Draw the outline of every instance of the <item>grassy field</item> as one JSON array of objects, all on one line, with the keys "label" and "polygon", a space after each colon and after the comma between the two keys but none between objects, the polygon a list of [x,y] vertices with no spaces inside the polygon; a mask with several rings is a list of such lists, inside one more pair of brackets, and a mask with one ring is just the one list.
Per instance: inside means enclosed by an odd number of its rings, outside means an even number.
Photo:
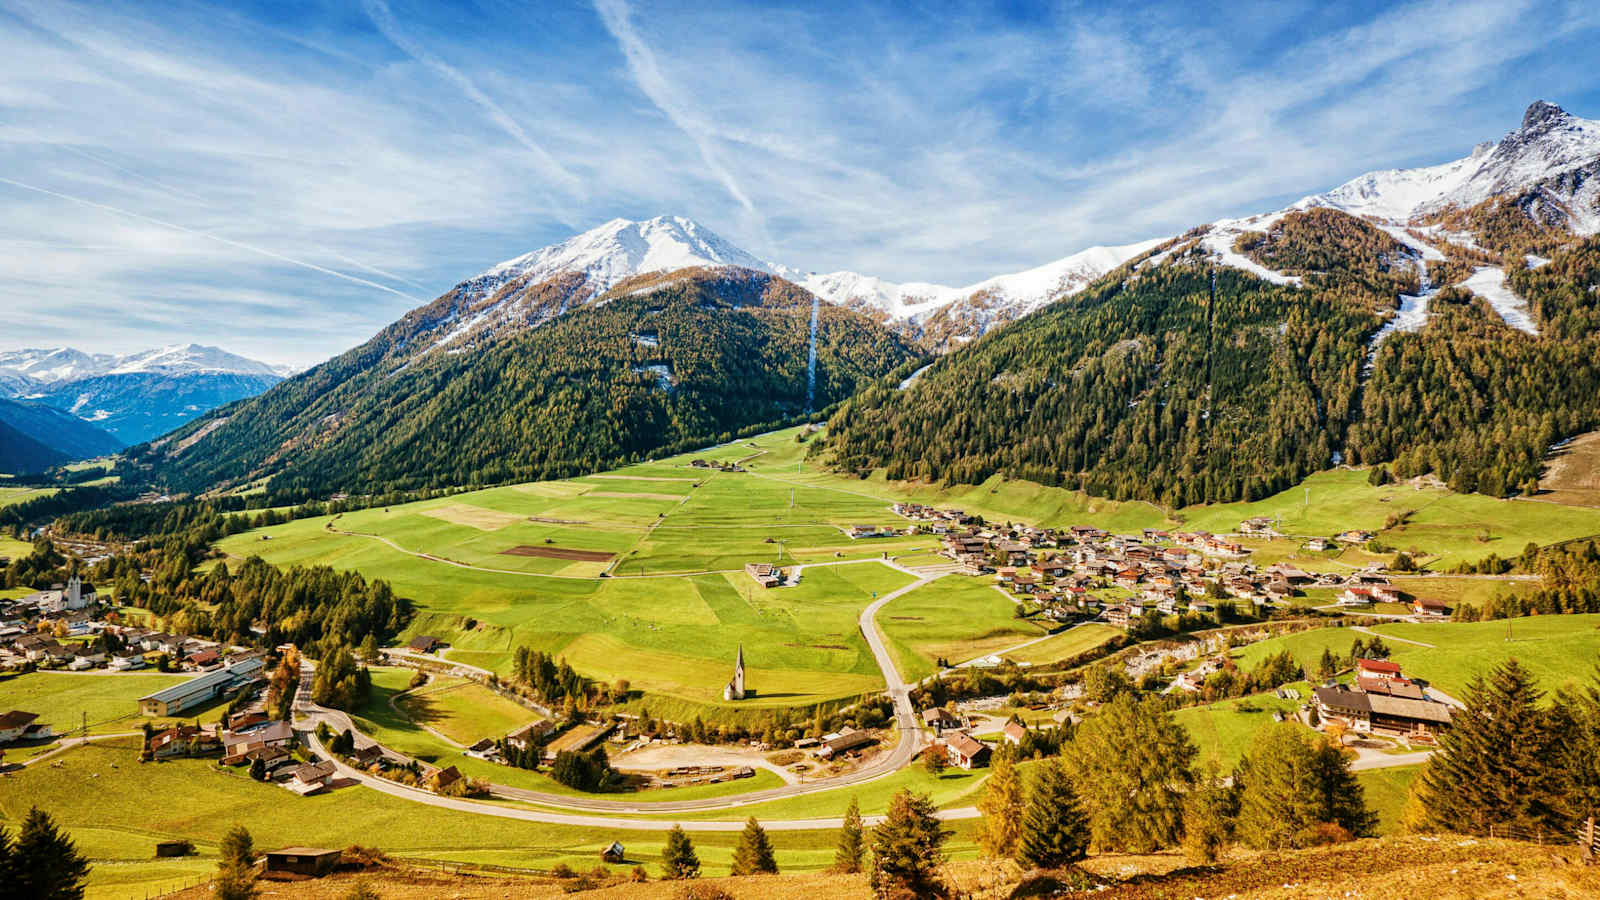
[{"label": "grassy field", "polygon": [[[1479,559],[1493,552],[1505,557],[1518,554],[1529,541],[1543,545],[1600,532],[1600,510],[1450,493],[1446,489],[1397,484],[1375,487],[1368,484],[1366,471],[1338,470],[1315,474],[1297,486],[1260,501],[1186,508],[1180,512],[1186,527],[1224,533],[1235,530],[1243,519],[1257,516],[1278,517],[1286,534],[1330,536],[1345,529],[1359,528],[1378,532],[1382,541],[1399,549],[1414,550],[1430,557],[1429,568],[1446,569],[1461,561]],[[1398,521],[1393,527],[1385,527],[1391,516]]]},{"label": "grassy field", "polygon": [[[214,868],[217,845],[223,833],[235,823],[250,829],[258,848],[304,845],[340,848],[353,844],[376,846],[395,856],[543,868],[562,862],[586,871],[598,863],[598,852],[616,838],[625,842],[630,860],[637,859],[655,871],[665,834],[545,825],[434,808],[355,787],[309,798],[297,798],[274,786],[256,783],[243,773],[200,760],[182,760],[138,766],[134,743],[110,741],[63,752],[60,766],[39,766],[0,780],[0,812],[13,830],[32,804],[49,811],[96,863],[90,877],[90,898],[135,898]],[[784,869],[820,869],[831,863],[835,833],[821,831],[770,833]],[[726,872],[738,833],[696,833],[693,839],[708,872]],[[154,842],[179,836],[196,842],[201,856],[189,859],[153,861]]]},{"label": "grassy field", "polygon": [[[542,717],[536,713],[476,682],[457,678],[439,678],[406,696],[401,702],[403,712],[415,722],[438,732],[458,744],[469,746],[484,738],[498,738]],[[401,670],[408,679],[410,670]]]},{"label": "grassy field", "polygon": [[[583,794],[554,781],[541,772],[499,765],[463,755],[460,746],[427,731],[405,713],[412,707],[401,699],[399,711],[389,701],[405,691],[412,672],[408,669],[373,669],[373,698],[355,718],[360,730],[386,746],[429,763],[455,766],[468,777],[483,778],[498,784],[561,795],[577,796]],[[726,783],[627,793],[626,799],[643,803],[716,797],[780,786],[783,782],[775,773],[758,769],[756,777]],[[491,724],[485,719],[467,718],[473,728],[460,734],[475,734],[474,741],[482,737],[499,737],[516,726],[510,726],[498,731],[482,731]]]},{"label": "grassy field", "polygon": [[1398,577],[1390,579],[1394,586],[1416,597],[1433,598],[1444,602],[1452,608],[1461,605],[1477,607],[1493,597],[1503,595],[1524,595],[1539,590],[1539,581],[1518,580],[1514,581],[1482,577],[1429,576],[1408,578]]},{"label": "grassy field", "polygon": [[1253,736],[1262,727],[1273,722],[1272,712],[1276,710],[1287,714],[1298,708],[1307,696],[1310,686],[1303,682],[1286,686],[1299,692],[1301,699],[1281,699],[1273,692],[1177,710],[1174,715],[1178,722],[1187,728],[1199,751],[1197,761],[1203,765],[1212,759],[1218,762],[1223,773],[1230,772],[1247,750]]},{"label": "grassy field", "polygon": [[1474,676],[1513,656],[1534,674],[1547,692],[1569,683],[1587,683],[1600,663],[1600,614],[1583,615],[1533,617],[1475,623],[1447,623],[1420,625],[1402,623],[1379,626],[1372,630],[1384,635],[1428,643],[1428,648],[1389,640],[1392,657],[1410,674],[1421,677],[1459,699]]},{"label": "grassy field", "polygon": [[58,488],[45,487],[41,488],[0,486],[0,508],[38,497],[51,495],[57,492]]},{"label": "grassy field", "polygon": [[1377,831],[1380,835],[1394,833],[1404,809],[1411,783],[1421,771],[1421,766],[1409,766],[1360,771],[1356,778],[1363,788],[1365,802],[1379,817]]},{"label": "grassy field", "polygon": [[995,589],[990,578],[949,575],[900,596],[880,610],[876,619],[894,652],[900,673],[907,680],[919,680],[938,671],[934,660],[943,657],[953,665],[996,652],[1040,636],[1044,631],[1031,621],[1015,618],[1016,603]]},{"label": "grassy field", "polygon": [[1241,670],[1248,671],[1256,669],[1269,657],[1288,650],[1309,676],[1314,677],[1324,649],[1331,650],[1335,657],[1342,659],[1348,656],[1352,645],[1356,640],[1369,641],[1371,636],[1340,627],[1324,627],[1294,633],[1257,642],[1231,651],[1229,655],[1234,659]]},{"label": "grassy field", "polygon": [[1075,627],[1019,650],[1005,654],[1007,658],[1016,662],[1034,665],[1046,665],[1065,660],[1099,646],[1124,633],[1123,629],[1108,624],[1090,623]]},{"label": "grassy field", "polygon": [[[96,674],[56,672],[35,672],[27,674],[0,676],[0,709],[18,709],[37,713],[59,733],[75,730],[86,720],[91,734],[103,734],[138,730],[144,720],[136,708],[138,698],[186,680],[190,676],[135,673]],[[226,702],[186,712],[182,717],[186,720],[216,721],[226,708]]]}]

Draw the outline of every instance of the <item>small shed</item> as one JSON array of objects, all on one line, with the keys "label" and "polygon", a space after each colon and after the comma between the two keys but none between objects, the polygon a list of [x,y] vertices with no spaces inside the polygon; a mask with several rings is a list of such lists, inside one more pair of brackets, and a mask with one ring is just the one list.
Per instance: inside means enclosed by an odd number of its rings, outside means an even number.
[{"label": "small shed", "polygon": [[625,848],[619,841],[613,841],[610,845],[601,852],[601,857],[604,862],[615,864],[621,864],[625,862]]},{"label": "small shed", "polygon": [[424,654],[431,653],[440,643],[439,639],[433,636],[424,635],[420,635],[415,637],[408,643],[408,647],[411,651]]},{"label": "small shed", "polygon": [[297,847],[288,847],[280,850],[267,852],[265,868],[267,873],[282,873],[313,877],[320,877],[333,871],[341,860],[341,851],[319,848]]},{"label": "small shed", "polygon": [[181,840],[161,841],[155,845],[155,856],[159,858],[182,857],[190,855],[194,852],[194,846],[189,840]]}]

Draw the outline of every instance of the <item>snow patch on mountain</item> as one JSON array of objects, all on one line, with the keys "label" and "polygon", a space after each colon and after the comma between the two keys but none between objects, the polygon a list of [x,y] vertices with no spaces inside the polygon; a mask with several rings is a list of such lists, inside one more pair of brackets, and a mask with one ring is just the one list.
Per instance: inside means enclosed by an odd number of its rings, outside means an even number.
[{"label": "snow patch on mountain", "polygon": [[1498,267],[1481,267],[1459,285],[1486,300],[1508,325],[1531,335],[1538,335],[1538,330],[1526,301],[1515,293],[1505,284],[1505,271]]},{"label": "snow patch on mountain", "polygon": [[24,377],[38,383],[55,384],[108,375],[139,374],[183,375],[198,374],[283,375],[279,368],[212,347],[190,343],[176,345],[120,356],[109,354],[90,354],[71,348],[28,349],[0,352],[0,372]]}]

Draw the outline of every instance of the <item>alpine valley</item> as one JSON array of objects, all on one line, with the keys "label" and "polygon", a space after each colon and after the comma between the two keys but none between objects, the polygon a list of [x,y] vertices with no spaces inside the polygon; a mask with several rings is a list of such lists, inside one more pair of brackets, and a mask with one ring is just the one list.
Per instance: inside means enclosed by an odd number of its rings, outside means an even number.
[{"label": "alpine valley", "polygon": [[249,400],[228,405],[128,454],[158,484],[190,491],[260,482],[310,495],[384,484],[410,488],[573,474],[723,438],[737,432],[831,410],[820,458],[845,471],[885,470],[890,478],[975,484],[997,474],[1174,506],[1261,497],[1339,463],[1391,463],[1398,474],[1435,473],[1459,490],[1501,495],[1531,486],[1551,444],[1600,425],[1593,325],[1600,221],[1600,124],[1537,101],[1508,135],[1438,167],[1371,173],[1275,212],[1201,225],[1179,235],[1083,251],[1034,269],[964,287],[892,283],[848,272],[812,274],[759,259],[688,219],[618,220],[472,276],[355,349]]}]

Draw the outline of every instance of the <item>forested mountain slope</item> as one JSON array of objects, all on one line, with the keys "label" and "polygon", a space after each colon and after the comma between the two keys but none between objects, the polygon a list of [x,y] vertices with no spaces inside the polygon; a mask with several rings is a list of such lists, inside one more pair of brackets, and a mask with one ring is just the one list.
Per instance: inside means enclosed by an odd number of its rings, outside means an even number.
[{"label": "forested mountain slope", "polygon": [[[786,280],[749,270],[722,267],[643,276],[618,284],[601,301],[462,353],[405,354],[403,321],[363,345],[250,400],[226,407],[157,442],[129,451],[154,480],[180,490],[201,490],[271,478],[272,487],[318,494],[341,489],[400,489],[549,478],[599,469],[671,449],[713,440],[746,426],[780,420],[806,411],[808,395],[808,351],[814,298]],[[818,312],[813,407],[823,408],[916,356],[903,340],[855,313],[822,303]]]},{"label": "forested mountain slope", "polygon": [[[49,449],[60,457],[54,462],[63,462],[112,454],[122,447],[122,443],[111,435],[89,423],[46,405],[0,398],[0,421],[18,434]],[[45,459],[35,452],[29,450],[28,457],[34,459]],[[41,471],[41,467],[12,471]]]},{"label": "forested mountain slope", "polygon": [[[1457,489],[1501,495],[1531,485],[1547,447],[1561,438],[1600,426],[1600,335],[1593,326],[1600,297],[1600,238],[1579,239],[1563,231],[1558,242],[1531,217],[1514,229],[1554,256],[1530,266],[1513,238],[1501,261],[1510,290],[1527,303],[1536,333],[1513,327],[1483,298],[1465,289],[1425,290],[1423,255],[1370,223],[1336,210],[1314,208],[1282,214],[1266,232],[1238,234],[1232,250],[1295,282],[1280,284],[1216,262],[1201,228],[1174,247],[1113,273],[1072,300],[1056,304],[937,362],[907,391],[870,388],[833,416],[825,446],[834,465],[854,471],[885,467],[889,476],[973,483],[998,473],[1120,498],[1143,498],[1171,505],[1257,498],[1338,462],[1393,463],[1397,475],[1439,473]],[[1394,327],[1394,310],[1420,299],[1424,314],[1410,326]]]}]

